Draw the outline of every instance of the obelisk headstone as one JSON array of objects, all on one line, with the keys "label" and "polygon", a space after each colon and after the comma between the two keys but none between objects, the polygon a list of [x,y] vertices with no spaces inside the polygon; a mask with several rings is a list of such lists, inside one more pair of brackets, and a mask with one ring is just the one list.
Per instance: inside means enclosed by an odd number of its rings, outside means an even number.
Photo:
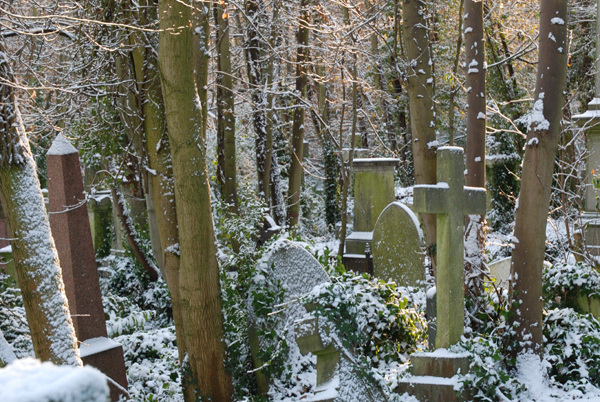
[{"label": "obelisk headstone", "polygon": [[[67,297],[77,338],[85,346],[91,343],[102,344],[95,353],[87,352],[82,357],[83,362],[99,369],[126,389],[127,385],[122,347],[108,338],[100,290],[97,268],[94,251],[78,152],[65,137],[58,134],[47,154],[47,164],[50,224],[58,253]],[[118,397],[119,391],[111,385],[111,395],[115,401]]]}]

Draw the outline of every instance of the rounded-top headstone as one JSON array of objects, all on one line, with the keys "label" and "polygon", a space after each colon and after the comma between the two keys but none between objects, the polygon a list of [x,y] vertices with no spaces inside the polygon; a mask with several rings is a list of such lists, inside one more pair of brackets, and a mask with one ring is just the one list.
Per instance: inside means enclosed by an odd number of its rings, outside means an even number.
[{"label": "rounded-top headstone", "polygon": [[[294,326],[296,322],[305,316],[307,310],[300,301],[296,301],[299,297],[312,291],[315,286],[330,283],[330,279],[320,263],[315,259],[311,253],[296,243],[286,240],[281,240],[276,242],[258,264],[256,274],[249,292],[248,309],[248,325],[250,347],[256,369],[262,367],[264,363],[258,357],[258,351],[273,346],[271,339],[260,336],[257,330],[257,318],[253,306],[253,297],[258,289],[276,292],[282,287],[285,291],[281,304],[274,306],[270,306],[273,310],[272,318],[277,320],[274,325],[278,333],[282,333],[287,329],[287,343],[291,350],[298,349],[295,339]],[[261,370],[256,370],[256,377],[260,393],[266,395],[269,387],[267,378]]]},{"label": "rounded-top headstone", "polygon": [[417,216],[406,206],[399,202],[391,202],[382,212],[378,218],[373,234],[373,241],[371,247],[373,258],[373,265],[374,275],[380,279],[393,281],[400,286],[420,286],[425,279],[424,268],[423,236]]}]

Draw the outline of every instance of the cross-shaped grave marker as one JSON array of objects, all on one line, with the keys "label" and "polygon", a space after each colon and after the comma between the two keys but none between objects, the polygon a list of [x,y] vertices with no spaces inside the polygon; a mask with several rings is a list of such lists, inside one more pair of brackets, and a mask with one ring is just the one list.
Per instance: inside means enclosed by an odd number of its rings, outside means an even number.
[{"label": "cross-shaped grave marker", "polygon": [[437,214],[436,220],[437,226],[437,261],[436,278],[437,300],[437,330],[435,342],[436,349],[447,348],[459,341],[464,332],[464,216],[471,214],[483,215],[486,211],[486,193],[484,188],[465,187],[463,149],[459,147],[440,147],[437,152],[437,185],[420,185],[414,186],[414,210],[421,213],[428,213]]}]

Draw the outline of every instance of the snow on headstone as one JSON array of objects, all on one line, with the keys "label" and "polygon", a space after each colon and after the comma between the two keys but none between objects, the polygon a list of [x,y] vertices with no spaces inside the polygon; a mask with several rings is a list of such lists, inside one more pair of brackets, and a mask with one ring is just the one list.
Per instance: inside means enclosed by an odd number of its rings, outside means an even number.
[{"label": "snow on headstone", "polygon": [[77,149],[61,134],[58,134],[47,153],[47,155],[66,155],[71,154],[78,153]]},{"label": "snow on headstone", "polygon": [[[98,338],[107,339],[107,332],[95,256],[82,175],[78,152],[63,135],[58,135],[47,154],[47,166],[50,224],[58,253],[68,302],[77,338],[83,343]],[[98,368],[123,387],[128,387],[122,347],[116,343],[112,347],[83,357],[83,362]],[[111,392],[113,400],[117,399],[121,391],[111,384]]]},{"label": "snow on headstone", "polygon": [[[250,289],[250,299],[248,303],[248,318],[250,345],[256,369],[264,364],[258,357],[258,351],[265,347],[265,340],[260,337],[257,332],[257,319],[253,306],[252,294],[258,290],[272,292],[277,292],[281,287],[284,291],[283,301],[274,315],[278,319],[275,330],[280,334],[287,329],[287,343],[290,348],[290,355],[300,355],[295,339],[293,328],[295,322],[303,317],[307,312],[305,307],[295,300],[312,291],[315,286],[330,282],[330,278],[321,265],[307,250],[295,243],[286,240],[282,240],[275,243],[271,250],[258,263],[257,274],[254,278],[254,283]],[[257,369],[256,373],[260,391],[264,394],[268,391],[268,381],[261,371]]]},{"label": "snow on headstone", "polygon": [[49,362],[42,363],[34,358],[26,358],[13,362],[4,368],[0,369],[0,402],[52,402],[70,401],[87,402],[105,402],[109,397],[109,390],[105,376],[96,369],[89,367],[57,366]]},{"label": "snow on headstone", "polygon": [[373,258],[373,274],[380,279],[393,281],[400,286],[420,286],[425,278],[424,264],[423,235],[419,227],[418,217],[407,207],[399,202],[393,202],[388,205],[380,215],[375,225],[371,247]]}]

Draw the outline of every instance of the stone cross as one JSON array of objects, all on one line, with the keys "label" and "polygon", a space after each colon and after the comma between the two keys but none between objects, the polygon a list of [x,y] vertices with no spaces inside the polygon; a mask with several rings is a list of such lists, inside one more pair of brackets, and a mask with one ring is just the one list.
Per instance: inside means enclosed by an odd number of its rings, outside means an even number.
[{"label": "stone cross", "polygon": [[[54,141],[47,154],[47,165],[50,225],[58,253],[68,302],[77,338],[81,343],[81,353],[83,362],[99,369],[126,389],[127,385],[122,346],[108,339],[91,231],[87,209],[78,152],[65,137],[59,134]],[[111,384],[111,396],[116,400],[120,391]],[[96,346],[90,348],[91,343]]]},{"label": "stone cross", "polygon": [[464,332],[464,216],[470,214],[484,215],[486,211],[486,193],[484,188],[465,187],[463,151],[461,147],[439,147],[437,155],[437,185],[420,185],[414,186],[414,210],[421,213],[428,213],[437,214],[437,264],[436,277],[437,299],[437,332],[435,342],[435,348],[447,348],[459,341]]}]

